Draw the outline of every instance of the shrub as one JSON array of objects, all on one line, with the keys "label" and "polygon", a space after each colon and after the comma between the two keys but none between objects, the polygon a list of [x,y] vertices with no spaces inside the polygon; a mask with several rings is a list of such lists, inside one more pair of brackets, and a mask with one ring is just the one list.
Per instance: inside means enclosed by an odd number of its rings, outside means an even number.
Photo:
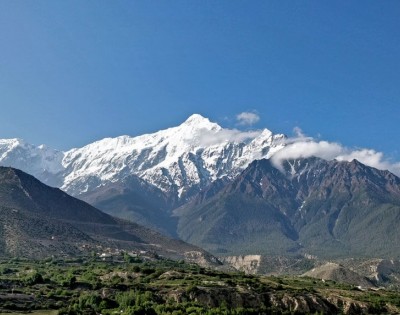
[{"label": "shrub", "polygon": [[32,285],[44,282],[43,277],[41,274],[36,271],[33,271],[33,272],[26,275],[22,280],[25,285]]}]

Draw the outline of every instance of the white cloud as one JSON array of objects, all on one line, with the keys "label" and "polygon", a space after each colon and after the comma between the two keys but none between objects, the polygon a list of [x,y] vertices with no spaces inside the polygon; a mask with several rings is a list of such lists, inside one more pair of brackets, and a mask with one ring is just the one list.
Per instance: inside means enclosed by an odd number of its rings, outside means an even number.
[{"label": "white cloud", "polygon": [[307,137],[304,133],[301,128],[297,127],[293,128],[293,130],[295,137],[291,137],[286,139],[286,144],[288,144],[300,142],[305,142],[315,140],[311,137]]},{"label": "white cloud", "polygon": [[301,128],[296,126],[296,127],[293,128],[293,132],[295,133],[298,138],[304,138],[305,136],[305,134],[303,132]]},{"label": "white cloud", "polygon": [[257,114],[253,112],[242,112],[236,116],[236,119],[239,125],[245,125],[250,126],[256,123],[260,120],[260,116]]},{"label": "white cloud", "polygon": [[323,141],[318,141],[312,138],[304,136],[300,129],[295,130],[297,137],[289,138],[286,141],[286,146],[274,154],[271,159],[275,166],[280,169],[282,161],[288,159],[307,158],[313,156],[328,160],[351,161],[355,159],[366,165],[383,170],[388,170],[399,176],[400,176],[400,162],[394,163],[385,157],[383,153],[370,149],[350,149],[338,143]]},{"label": "white cloud", "polygon": [[[278,169],[282,168],[282,161],[288,159],[308,158],[313,156],[321,158],[326,160],[351,161],[355,159],[366,165],[382,170],[388,170],[400,177],[400,162],[394,162],[386,157],[383,153],[372,149],[362,148],[348,148],[339,143],[325,141],[306,136],[298,126],[293,129],[294,136],[285,139],[283,148],[275,152],[271,159],[273,163]],[[236,129],[218,129],[212,130],[204,128],[197,130],[196,134],[188,136],[188,144],[204,147],[219,145],[230,142],[234,142],[238,143],[251,141],[267,130],[257,130],[243,131]],[[257,114],[246,112],[237,115],[238,121],[247,121],[247,124],[256,122],[259,118]]]},{"label": "white cloud", "polygon": [[348,151],[343,154],[336,157],[337,160],[342,161],[350,161],[354,159],[359,161],[364,164],[383,170],[388,170],[397,175],[400,176],[400,162],[393,162],[385,158],[384,154],[371,149],[357,149],[359,150]]},{"label": "white cloud", "polygon": [[288,143],[285,147],[280,150],[272,157],[273,161],[279,161],[287,159],[306,158],[313,156],[329,160],[333,159],[337,156],[342,153],[342,145],[335,143],[331,143],[324,141],[317,142],[313,141],[309,141],[300,141]]}]

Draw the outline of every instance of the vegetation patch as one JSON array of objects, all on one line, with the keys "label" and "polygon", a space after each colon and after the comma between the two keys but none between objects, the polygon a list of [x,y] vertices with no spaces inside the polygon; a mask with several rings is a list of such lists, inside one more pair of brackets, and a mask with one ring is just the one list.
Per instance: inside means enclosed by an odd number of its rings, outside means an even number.
[{"label": "vegetation patch", "polygon": [[289,276],[283,277],[246,275],[240,272],[224,272],[195,265],[163,259],[149,260],[136,259],[132,262],[121,254],[105,261],[98,257],[71,259],[51,259],[36,261],[21,259],[5,259],[0,262],[0,312],[10,315],[31,313],[37,315],[74,314],[233,314],[304,314],[314,313],[375,314],[400,313],[400,296],[398,291],[383,290],[377,291],[361,290],[356,287],[329,281],[322,281],[311,278]]}]

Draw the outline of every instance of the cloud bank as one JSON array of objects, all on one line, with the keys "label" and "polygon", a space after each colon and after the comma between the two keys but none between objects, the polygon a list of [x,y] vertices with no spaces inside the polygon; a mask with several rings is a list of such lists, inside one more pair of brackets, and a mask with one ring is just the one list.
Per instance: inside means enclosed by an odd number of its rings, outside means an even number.
[{"label": "cloud bank", "polygon": [[319,141],[312,138],[304,136],[303,132],[299,128],[295,128],[296,137],[288,138],[285,142],[285,147],[274,154],[271,158],[272,161],[277,168],[281,168],[281,164],[283,160],[289,159],[306,158],[314,156],[327,160],[331,160],[335,159],[339,161],[351,161],[355,159],[366,165],[383,170],[388,170],[400,177],[400,162],[394,162],[386,158],[383,153],[370,149],[360,148],[362,149],[352,149],[335,142]]},{"label": "cloud bank", "polygon": [[255,113],[251,112],[242,112],[236,116],[236,119],[239,125],[245,126],[249,126],[253,125],[259,121],[260,119],[259,115]]}]

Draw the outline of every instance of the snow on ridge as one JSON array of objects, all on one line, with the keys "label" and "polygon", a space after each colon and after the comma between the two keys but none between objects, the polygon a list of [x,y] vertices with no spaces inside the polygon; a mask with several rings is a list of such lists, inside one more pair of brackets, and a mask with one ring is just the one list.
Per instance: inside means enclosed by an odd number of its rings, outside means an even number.
[{"label": "snow on ridge", "polygon": [[64,154],[63,152],[49,148],[44,145],[35,146],[28,143],[21,139],[16,138],[14,139],[0,139],[0,165],[5,166],[9,166],[20,169],[46,182],[51,185],[56,186],[60,184],[59,174],[64,170],[61,164]]},{"label": "snow on ridge", "polygon": [[23,144],[23,140],[0,140],[0,166],[9,163],[13,166],[18,167],[48,183],[53,183],[68,192],[76,196],[84,192],[89,191],[108,182],[121,180],[127,176],[134,174],[165,191],[175,187],[177,195],[183,195],[194,186],[200,188],[223,176],[232,176],[242,170],[255,159],[268,157],[283,146],[283,135],[274,135],[268,129],[252,131],[241,131],[234,129],[226,129],[198,114],[194,114],[179,126],[173,127],[150,134],[146,134],[135,137],[121,136],[114,138],[106,138],[89,144],[80,148],[75,148],[65,152],[50,149],[45,146],[35,146],[27,144]]}]

